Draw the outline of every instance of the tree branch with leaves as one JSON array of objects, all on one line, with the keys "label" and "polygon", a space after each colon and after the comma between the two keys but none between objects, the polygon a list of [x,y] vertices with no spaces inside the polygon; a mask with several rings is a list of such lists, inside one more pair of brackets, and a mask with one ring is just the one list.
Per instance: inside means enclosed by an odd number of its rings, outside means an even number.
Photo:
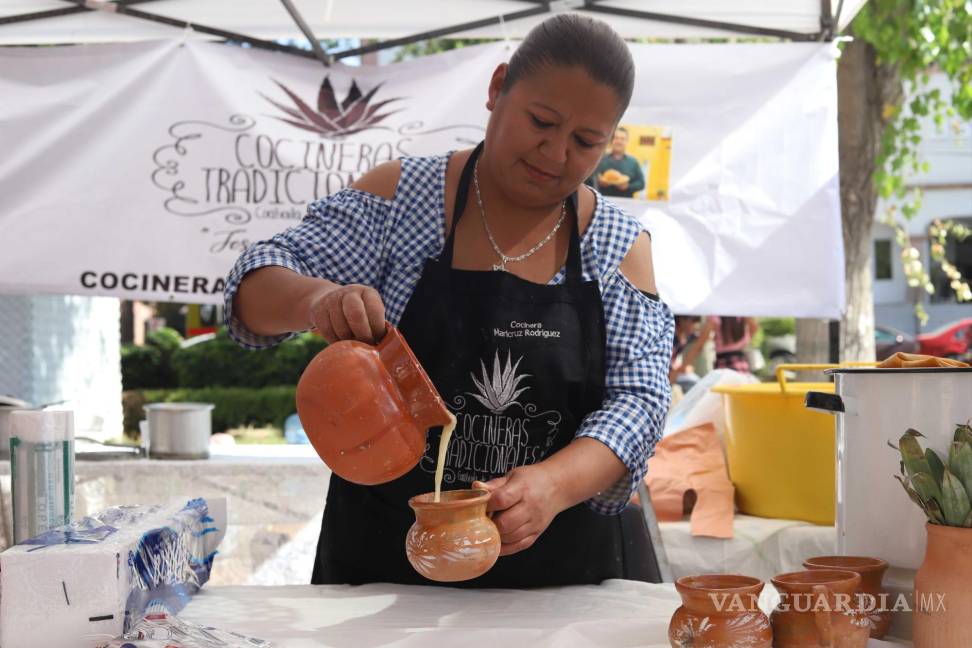
[{"label": "tree branch with leaves", "polygon": [[[921,118],[931,117],[938,128],[944,129],[948,120],[972,120],[972,3],[965,0],[870,0],[854,20],[852,27],[853,36],[871,45],[876,53],[876,64],[891,71],[907,90],[881,107],[885,124],[873,179],[880,195],[889,205],[877,220],[895,229],[896,241],[902,251],[903,266],[909,286],[933,293],[935,289],[919,250],[911,244],[906,225],[920,210],[923,197],[920,188],[908,185],[907,178],[929,171],[929,164],[920,157]],[[972,301],[969,282],[945,256],[946,242],[950,236],[962,241],[971,234],[969,228],[950,220],[936,219],[929,229],[931,261],[940,266],[959,302]],[[936,72],[944,74],[953,87],[949,97],[944,97],[940,89],[930,87],[930,76]],[[920,302],[916,300],[916,314],[924,324],[929,318]]]}]

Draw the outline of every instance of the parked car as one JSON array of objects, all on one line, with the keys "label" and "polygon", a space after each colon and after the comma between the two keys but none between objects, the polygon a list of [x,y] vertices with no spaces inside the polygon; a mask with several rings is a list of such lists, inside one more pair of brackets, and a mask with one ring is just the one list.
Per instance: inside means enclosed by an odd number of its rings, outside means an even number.
[{"label": "parked car", "polygon": [[919,353],[920,345],[916,337],[888,326],[875,325],[875,337],[876,359],[882,361],[898,352],[911,353]]},{"label": "parked car", "polygon": [[929,355],[959,359],[964,359],[972,353],[972,317],[954,322],[935,331],[918,335],[917,340],[920,346],[920,353]]}]

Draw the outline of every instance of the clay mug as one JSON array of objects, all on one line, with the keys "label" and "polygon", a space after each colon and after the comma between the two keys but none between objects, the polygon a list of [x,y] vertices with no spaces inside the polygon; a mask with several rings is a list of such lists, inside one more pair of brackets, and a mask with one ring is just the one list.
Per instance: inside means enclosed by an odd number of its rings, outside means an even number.
[{"label": "clay mug", "polygon": [[774,637],[773,648],[865,648],[869,640],[870,626],[867,616],[857,611],[858,603],[855,594],[860,586],[861,578],[858,573],[836,570],[811,570],[778,575],[771,579],[782,600],[770,616]]},{"label": "clay mug", "polygon": [[684,604],[674,613],[669,626],[669,640],[672,648],[732,648],[742,646],[749,648],[772,648],[772,633],[769,620],[758,606],[758,600],[765,583],[755,578],[738,575],[717,575],[683,576],[674,584]]},{"label": "clay mug", "polygon": [[442,582],[463,581],[478,577],[491,569],[499,555],[501,542],[499,531],[486,512],[490,492],[479,489],[442,491],[440,502],[434,502],[434,492],[412,497],[408,503],[415,513],[416,520],[407,534],[405,548],[408,560],[418,573],[431,580]]},{"label": "clay mug", "polygon": [[297,411],[305,432],[318,454],[334,473],[351,482],[367,485],[380,484],[400,477],[413,468],[424,454],[428,428],[448,424],[449,413],[438,392],[397,329],[389,325],[383,339],[376,345],[348,340],[330,344],[311,361],[303,372],[296,390]]},{"label": "clay mug", "polygon": [[892,611],[887,609],[882,609],[883,605],[881,595],[887,593],[882,586],[882,580],[889,564],[882,559],[859,556],[821,556],[807,559],[803,563],[804,568],[810,570],[833,569],[857,572],[861,577],[860,594],[864,595],[862,612],[867,615],[870,625],[870,637],[880,639],[885,635],[892,621]]}]

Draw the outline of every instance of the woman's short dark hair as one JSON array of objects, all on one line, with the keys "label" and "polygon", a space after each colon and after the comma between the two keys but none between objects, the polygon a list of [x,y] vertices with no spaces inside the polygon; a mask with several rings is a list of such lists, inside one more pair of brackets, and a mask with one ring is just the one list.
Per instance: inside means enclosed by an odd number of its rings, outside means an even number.
[{"label": "woman's short dark hair", "polygon": [[633,58],[624,40],[607,23],[576,13],[563,13],[550,18],[535,27],[530,31],[511,57],[502,92],[507,91],[518,81],[546,65],[555,65],[565,67],[581,67],[594,79],[613,89],[618,95],[621,113],[626,109],[632,96],[635,72]]}]

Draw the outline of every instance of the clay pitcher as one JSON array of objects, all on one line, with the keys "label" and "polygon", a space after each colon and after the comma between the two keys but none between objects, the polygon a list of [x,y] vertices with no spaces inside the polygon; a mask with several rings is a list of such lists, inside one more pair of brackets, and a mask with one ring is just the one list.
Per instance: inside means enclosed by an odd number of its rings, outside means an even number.
[{"label": "clay pitcher", "polygon": [[755,578],[738,575],[702,575],[683,577],[677,580],[675,586],[684,604],[674,613],[669,626],[669,640],[672,648],[733,648],[741,646],[748,648],[772,648],[772,633],[769,620],[758,607],[758,600],[765,583]]},{"label": "clay pitcher", "polygon": [[[870,625],[870,637],[880,639],[885,635],[892,621],[892,610],[882,608],[882,594],[887,594],[882,585],[883,576],[888,568],[887,561],[876,558],[853,556],[822,556],[808,559],[802,564],[807,570],[834,569],[855,572],[861,576],[861,584],[859,593],[863,595],[863,612],[867,615]],[[887,595],[883,600],[888,601]]]},{"label": "clay pitcher", "polygon": [[857,611],[858,602],[855,595],[860,586],[861,578],[859,574],[850,571],[828,570],[812,570],[778,575],[771,580],[781,597],[781,601],[771,616],[774,648],[865,648],[869,640],[870,626],[867,616]]},{"label": "clay pitcher", "polygon": [[396,328],[388,326],[385,337],[375,346],[357,341],[340,341],[329,345],[310,362],[300,378],[296,393],[298,415],[311,443],[322,459],[334,473],[351,482],[368,485],[384,483],[402,476],[414,467],[425,452],[427,428],[445,425],[449,420],[448,410],[429,378]]},{"label": "clay pitcher", "polygon": [[499,555],[501,542],[497,527],[487,515],[486,508],[489,497],[488,491],[478,489],[441,491],[441,502],[434,502],[434,492],[412,497],[408,504],[415,512],[416,520],[407,534],[405,547],[407,558],[415,570],[428,579],[441,582],[452,582],[468,580],[486,573],[495,563]]},{"label": "clay pitcher", "polygon": [[914,646],[922,648],[969,648],[972,643],[972,562],[969,558],[972,553],[972,529],[931,524],[927,524],[927,541],[925,557],[916,574],[913,622],[913,634]]}]

